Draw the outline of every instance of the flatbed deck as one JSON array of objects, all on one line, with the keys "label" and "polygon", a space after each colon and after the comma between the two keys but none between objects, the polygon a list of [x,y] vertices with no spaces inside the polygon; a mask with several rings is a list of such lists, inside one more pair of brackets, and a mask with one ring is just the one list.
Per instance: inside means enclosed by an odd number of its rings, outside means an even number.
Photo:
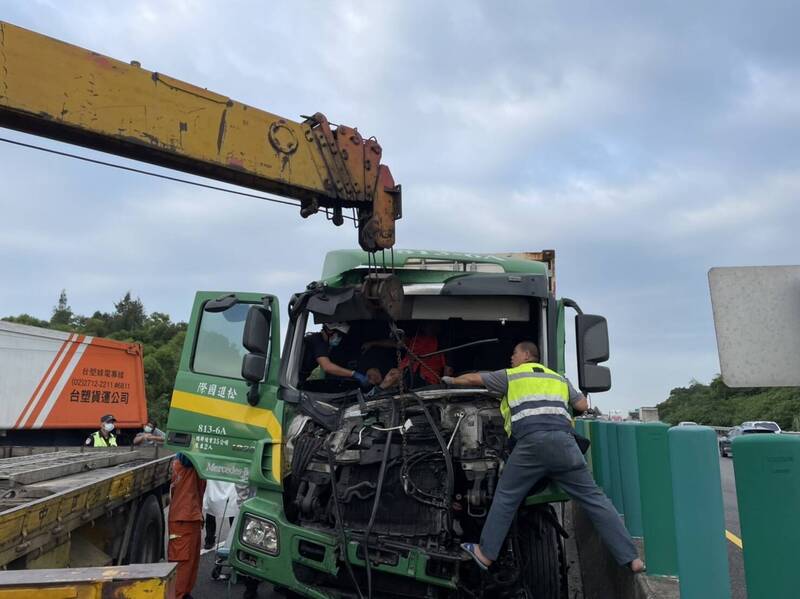
[{"label": "flatbed deck", "polygon": [[137,448],[70,448],[2,447],[0,451],[0,496],[0,568],[27,554],[69,540],[71,532],[98,519],[111,514],[152,490],[163,489],[169,485],[171,453],[157,447]]}]

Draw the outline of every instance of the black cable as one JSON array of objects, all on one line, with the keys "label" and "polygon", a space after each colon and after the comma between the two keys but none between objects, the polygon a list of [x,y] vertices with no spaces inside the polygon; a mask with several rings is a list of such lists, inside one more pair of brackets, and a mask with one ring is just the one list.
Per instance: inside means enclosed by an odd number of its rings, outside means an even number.
[{"label": "black cable", "polygon": [[[372,585],[371,568],[369,552],[369,536],[374,525],[379,504],[386,471],[386,467],[388,456],[390,452],[390,447],[393,431],[389,430],[387,435],[384,447],[384,454],[381,462],[373,504],[370,519],[367,526],[363,542],[367,579],[367,599],[372,599]],[[393,405],[393,415],[394,413],[394,402]]]},{"label": "black cable", "polygon": [[364,599],[363,595],[349,560],[348,552],[347,539],[342,520],[335,480],[335,465],[333,453],[330,448],[329,441],[332,434],[326,440],[325,444],[327,457],[330,470],[331,492],[334,505],[334,515],[336,523],[336,528],[339,533],[343,561],[350,577],[353,583],[359,599]]},{"label": "black cable", "polygon": [[[162,179],[208,189],[256,199],[300,208],[302,204],[298,201],[283,200],[252,193],[244,192],[167,175],[114,163],[91,158],[57,150],[0,137],[0,142],[11,144],[56,155],[75,159],[94,164],[115,168],[121,170],[154,177]],[[345,219],[357,220],[352,217],[342,215]]]},{"label": "black cable", "polygon": [[[447,471],[447,486],[445,495],[446,501],[450,501],[453,495],[454,489],[454,469],[451,455],[446,443],[434,421],[430,412],[421,397],[416,393],[410,391],[409,393],[414,397],[424,414],[439,443],[444,458]],[[450,523],[451,515],[449,509],[445,511],[447,519],[447,529],[450,530]]]},{"label": "black cable", "polygon": [[[374,500],[370,517],[365,533],[363,544],[365,556],[365,560],[367,579],[368,599],[372,599],[372,584],[371,567],[369,553],[369,537],[373,528],[379,504],[384,480],[386,472],[386,466],[391,448],[390,444],[392,439],[393,431],[389,429],[384,446],[384,452],[380,466]],[[390,419],[389,426],[393,427],[397,425],[396,410],[396,404],[392,402],[392,411]]]}]

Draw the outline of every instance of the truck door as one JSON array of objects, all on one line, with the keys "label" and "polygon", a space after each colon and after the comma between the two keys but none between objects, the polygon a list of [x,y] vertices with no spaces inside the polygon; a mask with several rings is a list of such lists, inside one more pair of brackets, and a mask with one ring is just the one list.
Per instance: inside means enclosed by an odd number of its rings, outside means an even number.
[{"label": "truck door", "polygon": [[[202,477],[238,483],[255,484],[262,488],[279,487],[281,482],[282,404],[277,398],[280,351],[279,337],[280,333],[278,301],[274,296],[252,293],[198,292],[195,299],[170,406],[167,445],[171,449],[188,455]],[[248,314],[253,306],[260,315],[259,323],[265,347],[262,380],[257,383],[247,382],[242,375],[243,360],[249,352],[242,342]],[[248,373],[252,380],[252,363]]]}]

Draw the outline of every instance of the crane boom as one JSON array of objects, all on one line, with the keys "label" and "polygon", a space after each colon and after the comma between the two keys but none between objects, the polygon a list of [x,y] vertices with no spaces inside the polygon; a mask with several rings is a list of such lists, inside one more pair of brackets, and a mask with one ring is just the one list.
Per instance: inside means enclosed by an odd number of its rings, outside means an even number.
[{"label": "crane boom", "polygon": [[401,194],[387,166],[380,164],[382,149],[375,139],[364,139],[356,129],[343,125],[334,128],[320,112],[299,123],[235,101],[227,97],[165,75],[143,69],[135,62],[128,64],[10,24],[0,20],[0,126],[62,141],[266,192],[300,200],[303,218],[323,208],[331,211],[334,224],[343,224],[342,209],[357,209],[360,246],[369,252],[393,247],[395,236],[395,220],[401,218]]}]

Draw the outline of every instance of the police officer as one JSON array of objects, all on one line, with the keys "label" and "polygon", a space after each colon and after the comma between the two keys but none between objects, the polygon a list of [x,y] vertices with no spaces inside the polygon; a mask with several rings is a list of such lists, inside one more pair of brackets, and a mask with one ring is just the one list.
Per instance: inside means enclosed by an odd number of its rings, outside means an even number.
[{"label": "police officer", "polygon": [[446,384],[481,386],[502,395],[501,408],[507,434],[514,439],[515,444],[502,472],[479,543],[463,543],[462,547],[482,569],[486,569],[497,559],[516,512],[532,487],[544,476],[549,476],[584,509],[616,561],[636,573],[645,569],[631,538],[612,504],[595,483],[572,433],[572,425],[568,404],[580,413],[588,410],[588,402],[582,394],[574,389],[566,378],[540,364],[538,347],[533,342],[523,341],[515,346],[511,359],[512,368],[493,372],[471,373],[455,377],[442,377]]},{"label": "police officer", "polygon": [[112,414],[108,414],[101,417],[100,421],[101,425],[99,430],[90,435],[85,441],[85,446],[96,447],[117,447],[116,436],[114,432],[116,428],[116,419]]}]

